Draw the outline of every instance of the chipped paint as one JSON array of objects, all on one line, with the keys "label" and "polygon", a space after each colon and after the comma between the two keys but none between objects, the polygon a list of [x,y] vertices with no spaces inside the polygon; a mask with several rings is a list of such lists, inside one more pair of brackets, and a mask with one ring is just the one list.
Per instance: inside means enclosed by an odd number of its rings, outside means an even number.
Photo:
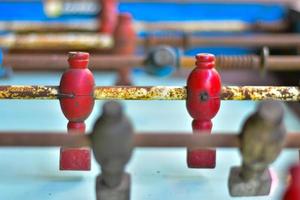
[{"label": "chipped paint", "polygon": [[29,99],[27,100],[34,99],[57,99],[58,97],[58,87],[54,86],[16,86],[12,85],[10,86],[0,86],[0,99]]},{"label": "chipped paint", "polygon": [[72,33],[50,34],[43,34],[12,34],[0,36],[0,45],[7,48],[21,50],[26,50],[43,49],[47,46],[47,49],[75,49],[79,50],[100,49],[108,49],[113,47],[114,43],[113,39],[110,35],[104,34],[84,33],[86,34],[78,33]]},{"label": "chipped paint", "polygon": [[298,87],[283,87],[261,86],[246,86],[242,87],[236,86],[226,86],[222,88],[221,100],[251,100],[255,101],[271,99],[275,100],[288,101],[300,101],[300,88]]},{"label": "chipped paint", "polygon": [[[96,87],[94,91],[94,96],[95,100],[185,100],[187,97],[187,92],[186,87],[174,86],[148,86],[144,87],[124,86],[108,86],[106,87]],[[221,94],[221,100],[250,100],[257,101],[270,99],[284,101],[300,101],[300,87],[284,87],[262,86],[223,86]],[[0,99],[39,99],[44,100],[49,99],[56,99],[66,97],[73,97],[72,94],[59,94],[58,86],[18,86],[12,85],[10,86],[0,86]]]},{"label": "chipped paint", "polygon": [[117,100],[185,100],[187,95],[186,94],[186,88],[184,87],[162,86],[137,87],[133,87],[129,86],[129,87],[116,86],[114,87],[96,87],[94,94],[95,99],[102,100],[112,100],[110,99]]}]

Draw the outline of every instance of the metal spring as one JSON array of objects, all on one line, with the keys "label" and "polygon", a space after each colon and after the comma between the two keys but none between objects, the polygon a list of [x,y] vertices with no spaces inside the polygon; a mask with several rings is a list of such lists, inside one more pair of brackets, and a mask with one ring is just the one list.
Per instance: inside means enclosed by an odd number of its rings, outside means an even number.
[{"label": "metal spring", "polygon": [[218,56],[216,59],[216,65],[221,68],[224,69],[256,69],[260,68],[260,60],[258,56],[252,55],[248,55],[246,56]]}]

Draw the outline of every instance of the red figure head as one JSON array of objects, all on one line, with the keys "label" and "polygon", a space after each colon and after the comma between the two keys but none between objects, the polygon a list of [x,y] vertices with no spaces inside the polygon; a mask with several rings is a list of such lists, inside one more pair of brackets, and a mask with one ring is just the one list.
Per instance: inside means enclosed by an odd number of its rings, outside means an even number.
[{"label": "red figure head", "polygon": [[68,62],[71,69],[86,69],[88,67],[89,59],[89,53],[81,52],[69,52]]},{"label": "red figure head", "polygon": [[211,120],[217,113],[220,107],[221,80],[218,72],[214,69],[215,65],[215,59],[214,55],[210,54],[196,54],[196,67],[191,73],[189,77],[188,76],[187,87],[188,95],[186,104],[189,112],[192,117],[197,120]]},{"label": "red figure head", "polygon": [[70,67],[63,75],[60,83],[59,90],[61,94],[66,94],[73,95],[73,98],[67,97],[62,97],[60,100],[61,107],[64,114],[69,121],[74,122],[84,122],[92,111],[94,104],[93,92],[95,84],[93,75],[87,67],[89,59],[89,54],[81,52],[73,52],[69,54],[69,58],[68,60]]}]

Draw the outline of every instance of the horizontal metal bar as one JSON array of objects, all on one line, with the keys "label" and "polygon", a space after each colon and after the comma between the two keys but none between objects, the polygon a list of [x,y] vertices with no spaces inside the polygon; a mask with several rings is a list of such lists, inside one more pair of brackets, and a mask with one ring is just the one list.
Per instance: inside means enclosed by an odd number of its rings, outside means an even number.
[{"label": "horizontal metal bar", "polygon": [[[215,133],[211,134],[203,133],[198,133],[194,134],[188,133],[163,133],[146,132],[134,134],[133,145],[141,148],[147,147],[164,148],[182,148],[186,147],[193,148],[238,148],[240,145],[238,133]],[[6,132],[8,133],[0,132],[0,147],[54,147],[58,146],[73,147],[92,146],[89,135],[77,134],[57,133],[35,132],[37,133],[15,132]],[[300,148],[300,133],[288,133],[285,140],[285,148]]]},{"label": "horizontal metal bar", "polygon": [[[94,90],[94,96],[95,100],[185,100],[187,97],[187,89],[183,86],[112,86],[97,86]],[[222,100],[252,100],[257,101],[270,99],[275,100],[300,102],[300,91],[299,87],[271,86],[223,86],[220,96],[209,98],[219,98]],[[75,98],[74,94],[60,94],[58,86],[16,86],[12,85],[10,86],[0,86],[0,99],[36,99],[47,100],[63,98]]]}]

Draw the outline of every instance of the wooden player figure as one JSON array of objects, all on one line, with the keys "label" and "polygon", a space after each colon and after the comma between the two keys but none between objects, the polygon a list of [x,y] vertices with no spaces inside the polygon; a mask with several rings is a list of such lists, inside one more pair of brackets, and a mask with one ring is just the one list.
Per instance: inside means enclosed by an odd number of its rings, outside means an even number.
[{"label": "wooden player figure", "polygon": [[[221,80],[218,72],[214,69],[215,65],[215,59],[214,55],[210,54],[197,54],[196,57],[196,67],[191,73],[188,78],[187,83],[187,97],[186,106],[189,113],[194,119],[192,123],[193,131],[196,132],[203,132],[210,133],[212,128],[212,119],[217,113],[220,107]],[[187,155],[187,161],[188,167],[193,168],[214,168],[216,164],[216,151],[210,149],[206,150],[202,149],[189,149]]]},{"label": "wooden player figure", "polygon": [[247,119],[242,129],[240,136],[240,150],[242,157],[242,167],[233,167],[231,170],[228,185],[229,183],[229,189],[231,196],[257,196],[268,195],[270,192],[272,181],[268,168],[268,167],[278,156],[283,148],[286,131],[283,121],[284,110],[281,104],[275,101],[265,101],[260,104],[256,112]]},{"label": "wooden player figure", "polygon": [[131,156],[133,148],[133,128],[128,118],[124,114],[121,105],[116,102],[106,102],[103,107],[103,115],[96,121],[91,138],[95,158],[100,165],[102,174],[97,177],[96,186],[97,200],[130,200],[130,175],[124,172],[124,169]]},{"label": "wooden player figure", "polygon": [[99,18],[100,26],[100,33],[113,34],[117,24],[118,19],[118,15],[117,4],[118,6],[117,0],[98,0],[101,7],[101,14],[99,15],[100,19]]},{"label": "wooden player figure", "polygon": [[[70,68],[62,76],[59,88],[60,94],[61,94],[60,101],[61,108],[65,116],[69,120],[68,127],[68,132],[75,134],[85,134],[85,121],[93,110],[94,102],[93,93],[95,84],[93,75],[89,69],[87,68],[89,60],[89,54],[81,52],[70,52],[68,61]],[[61,148],[60,161],[60,170],[90,170],[91,163],[90,152],[89,148]]]},{"label": "wooden player figure", "polygon": [[[135,53],[136,39],[136,34],[133,26],[133,22],[132,17],[130,13],[120,13],[118,17],[118,21],[114,34],[115,45],[113,51],[114,54],[131,55]],[[123,67],[121,65],[118,71],[118,79],[116,84],[119,85],[131,85],[131,69],[127,67]]]}]

